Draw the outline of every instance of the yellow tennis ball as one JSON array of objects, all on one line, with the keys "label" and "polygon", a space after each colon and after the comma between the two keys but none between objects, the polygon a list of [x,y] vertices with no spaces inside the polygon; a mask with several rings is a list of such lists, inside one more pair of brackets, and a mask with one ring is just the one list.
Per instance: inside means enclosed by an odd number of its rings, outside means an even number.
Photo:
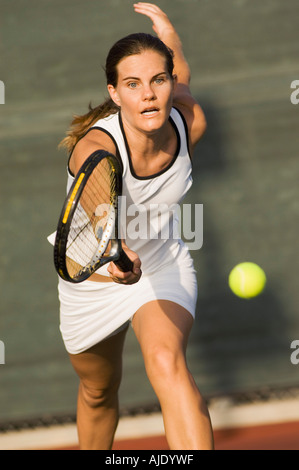
[{"label": "yellow tennis ball", "polygon": [[264,290],[266,283],[266,277],[265,273],[261,267],[254,263],[250,262],[245,262],[239,264],[233,268],[229,275],[229,285],[233,293],[239,297],[248,299],[254,297],[258,295]]}]

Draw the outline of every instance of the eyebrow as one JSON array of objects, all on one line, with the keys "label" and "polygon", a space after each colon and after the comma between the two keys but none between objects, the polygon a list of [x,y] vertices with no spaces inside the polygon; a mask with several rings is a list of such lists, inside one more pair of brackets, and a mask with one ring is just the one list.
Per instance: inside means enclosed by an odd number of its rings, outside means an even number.
[{"label": "eyebrow", "polygon": [[[140,80],[140,78],[138,77],[128,76],[130,77],[126,77],[121,81],[134,80]],[[152,77],[152,79],[154,79],[162,75],[167,75],[167,72],[161,72],[157,74]]]}]

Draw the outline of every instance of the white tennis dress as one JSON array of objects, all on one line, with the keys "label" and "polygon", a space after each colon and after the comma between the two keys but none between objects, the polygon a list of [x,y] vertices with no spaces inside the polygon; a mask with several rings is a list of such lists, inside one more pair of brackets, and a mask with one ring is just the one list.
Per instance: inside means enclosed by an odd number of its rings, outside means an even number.
[{"label": "white tennis dress", "polygon": [[[121,233],[129,248],[136,252],[141,260],[142,278],[134,285],[124,285],[111,282],[96,282],[87,280],[77,284],[70,283],[59,278],[60,322],[60,329],[67,351],[73,355],[84,351],[120,330],[130,321],[141,306],[153,300],[169,300],[183,306],[194,318],[196,309],[197,293],[197,281],[192,259],[186,246],[179,237],[180,229],[176,211],[192,184],[192,168],[188,145],[188,132],[184,118],[178,110],[171,108],[170,121],[177,135],[177,149],[170,164],[164,169],[155,175],[140,177],[135,174],[132,164],[120,113],[115,114],[96,122],[92,128],[101,130],[110,135],[116,146],[118,155],[121,160],[123,169],[123,186],[121,210]],[[96,273],[108,276],[107,266],[103,266]],[[68,168],[68,190],[74,179]],[[53,233],[48,239],[52,244],[55,238]]]}]

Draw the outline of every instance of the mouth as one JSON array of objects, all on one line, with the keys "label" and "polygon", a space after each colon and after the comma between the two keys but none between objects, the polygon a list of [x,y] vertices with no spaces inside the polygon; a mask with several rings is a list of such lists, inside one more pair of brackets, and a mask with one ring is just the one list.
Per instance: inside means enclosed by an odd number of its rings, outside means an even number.
[{"label": "mouth", "polygon": [[149,117],[153,116],[159,112],[159,108],[155,107],[151,107],[147,108],[140,113],[144,116],[148,116]]}]

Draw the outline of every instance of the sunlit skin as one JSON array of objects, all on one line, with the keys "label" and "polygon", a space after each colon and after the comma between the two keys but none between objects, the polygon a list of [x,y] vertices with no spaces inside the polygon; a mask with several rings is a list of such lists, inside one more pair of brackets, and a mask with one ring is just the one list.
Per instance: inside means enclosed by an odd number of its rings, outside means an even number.
[{"label": "sunlit skin", "polygon": [[[191,94],[189,86],[191,77],[189,67],[184,56],[180,39],[166,14],[155,4],[140,2],[134,5],[134,10],[150,19],[155,33],[174,53],[174,77],[169,76],[165,57],[154,51],[147,50],[137,55],[129,56],[117,63],[117,86],[107,85],[112,100],[121,108],[121,116],[134,170],[137,175],[148,177],[157,173],[170,162],[175,154],[178,142],[177,136],[169,119],[172,106],[177,108],[185,118],[189,139],[190,157],[205,128],[205,119],[201,108]],[[167,441],[171,450],[213,449],[213,435],[208,409],[187,366],[186,349],[193,318],[190,312],[177,303],[166,300],[154,300],[143,304],[134,314],[132,326],[142,352],[147,375],[160,403]],[[122,351],[126,333],[125,329],[82,353],[69,356],[80,379],[77,414],[77,425],[81,449],[92,450],[111,449],[119,418],[118,401],[118,391],[122,374]],[[70,161],[70,167],[75,174],[88,156],[94,151],[100,148],[115,154],[116,150],[115,144],[107,134],[98,130],[91,130],[77,144]],[[141,277],[141,261],[138,254],[123,246],[134,265],[134,272],[122,273],[114,263],[110,263],[108,270],[111,280],[123,284],[135,284]],[[107,277],[94,274],[99,279],[91,279],[98,282],[106,282]]]},{"label": "sunlit skin", "polygon": [[176,77],[168,74],[165,58],[155,51],[148,50],[136,55],[130,56],[122,60],[118,65],[118,82],[115,89],[112,85],[108,85],[108,90],[111,97],[121,109],[123,124],[129,141],[133,139],[139,143],[139,151],[153,155],[157,151],[166,146],[170,139],[170,136],[173,131],[169,122],[169,115],[171,110],[176,82]]}]

